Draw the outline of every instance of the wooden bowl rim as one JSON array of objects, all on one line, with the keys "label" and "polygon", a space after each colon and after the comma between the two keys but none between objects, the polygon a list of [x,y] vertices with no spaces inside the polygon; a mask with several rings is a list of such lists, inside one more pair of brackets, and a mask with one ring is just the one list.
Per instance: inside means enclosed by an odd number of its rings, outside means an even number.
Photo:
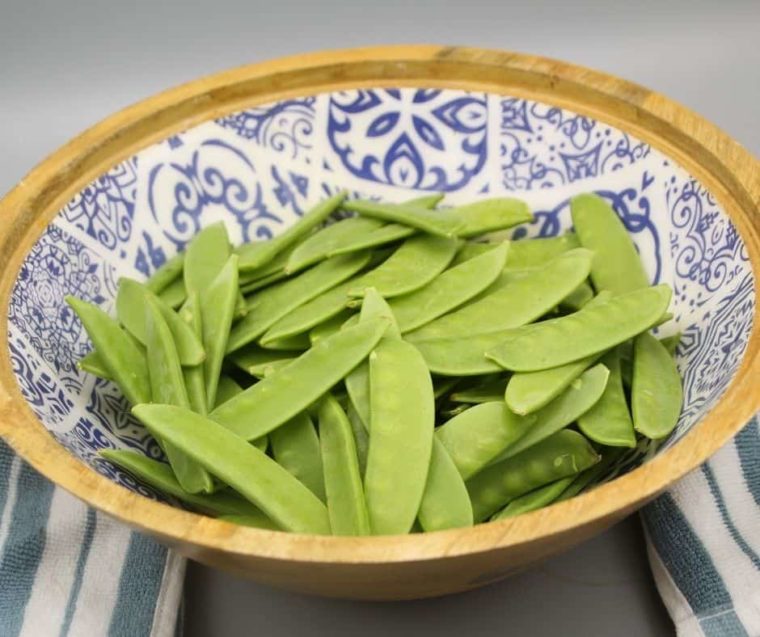
[{"label": "wooden bowl rim", "polygon": [[212,118],[258,104],[346,88],[389,86],[423,86],[482,91],[526,98],[556,105],[600,120],[632,134],[674,159],[710,190],[738,228],[746,245],[756,281],[760,267],[760,162],[710,122],[664,96],[608,74],[543,57],[500,51],[430,45],[404,45],[328,51],[292,56],[221,72],[160,93],[110,116],[66,144],[37,166],[0,202],[0,254],[11,256],[0,277],[0,339],[4,344],[0,357],[0,434],[17,453],[43,475],[92,506],[191,554],[201,547],[233,554],[278,560],[340,564],[409,562],[458,557],[546,540],[571,530],[617,519],[634,510],[703,462],[733,436],[760,407],[758,386],[760,337],[757,303],[753,315],[753,327],[742,364],[720,402],[675,445],[638,469],[587,494],[527,515],[465,529],[415,535],[361,538],[321,537],[244,528],[185,511],[139,496],[103,477],[62,448],[36,418],[20,392],[12,370],[8,347],[8,305],[13,285],[23,259],[46,226],[73,195],[105,171],[145,147]]}]

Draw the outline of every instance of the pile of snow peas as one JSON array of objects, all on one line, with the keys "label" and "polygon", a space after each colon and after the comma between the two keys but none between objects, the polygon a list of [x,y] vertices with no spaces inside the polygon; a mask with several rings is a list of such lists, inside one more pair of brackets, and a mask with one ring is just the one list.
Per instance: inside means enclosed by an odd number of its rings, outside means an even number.
[{"label": "pile of snow peas", "polygon": [[269,240],[232,246],[223,222],[206,227],[146,282],[121,278],[113,317],[93,304],[67,296],[94,345],[79,367],[117,385],[165,454],[165,463],[128,450],[103,449],[101,456],[193,510],[242,525],[307,534],[382,535],[444,530],[515,516],[585,492],[638,462],[674,429],[682,406],[681,382],[673,355],[679,336],[658,339],[650,330],[669,320],[670,287],[651,284],[621,219],[595,194],[581,194],[570,201],[574,231],[558,237],[507,241],[508,230],[533,219],[524,201],[496,197],[454,207],[439,207],[440,194],[401,203],[349,200],[343,192],[320,203],[289,228]]}]

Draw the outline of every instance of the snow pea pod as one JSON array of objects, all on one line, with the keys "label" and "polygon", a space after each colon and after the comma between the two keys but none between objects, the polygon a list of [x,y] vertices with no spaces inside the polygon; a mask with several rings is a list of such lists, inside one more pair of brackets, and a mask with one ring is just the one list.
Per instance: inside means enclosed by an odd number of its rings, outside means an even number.
[{"label": "snow pea pod", "polygon": [[444,446],[434,436],[429,470],[423,495],[418,512],[418,519],[425,532],[472,526],[473,522],[473,514],[468,492],[463,479]]},{"label": "snow pea pod", "polygon": [[434,339],[423,341],[415,341],[414,344],[423,356],[430,371],[435,374],[445,376],[475,376],[503,372],[503,368],[485,356],[485,352],[500,344],[511,334],[511,330],[484,334],[476,334],[470,337],[446,339]]},{"label": "snow pea pod", "polygon": [[542,266],[566,251],[580,247],[577,236],[573,233],[567,233],[561,236],[554,237],[525,239],[513,241],[507,260],[506,267],[512,269],[516,268],[521,269]]},{"label": "snow pea pod", "polygon": [[320,449],[320,442],[313,424],[307,412],[302,412],[286,423],[272,431],[269,436],[274,458],[284,468],[306,486],[322,501],[326,499],[322,459]]},{"label": "snow pea pod", "polygon": [[464,223],[461,219],[450,217],[443,217],[439,211],[433,211],[418,205],[410,204],[387,204],[361,200],[353,200],[344,202],[342,207],[346,210],[354,212],[360,215],[400,224],[421,230],[428,233],[444,237],[454,237],[459,229],[463,227]]},{"label": "snow pea pod", "polygon": [[594,298],[594,292],[588,282],[584,281],[566,297],[561,302],[561,307],[576,311],[582,308]]},{"label": "snow pea pod", "polygon": [[525,435],[536,422],[536,417],[521,417],[509,411],[501,400],[477,405],[463,412],[436,429],[436,437],[443,445],[465,481],[491,462],[505,450],[509,448]]},{"label": "snow pea pod", "polygon": [[[188,366],[183,369],[184,381],[191,407],[195,412],[205,415],[209,411],[206,399],[206,389],[203,364]],[[199,341],[203,338],[201,311],[198,293],[194,290],[188,297],[180,312],[180,317],[188,324]]]},{"label": "snow pea pod", "polygon": [[296,351],[300,352],[304,351],[310,347],[311,343],[307,333],[302,333],[290,336],[269,340],[265,343],[260,341],[261,348],[278,351]]},{"label": "snow pea pod", "polygon": [[308,235],[319,226],[334,212],[339,208],[346,196],[346,192],[341,192],[316,205],[305,214],[295,223],[281,233],[266,241],[259,241],[241,246],[238,251],[240,256],[239,267],[242,272],[256,269],[266,265],[280,253],[286,250]]},{"label": "snow pea pod", "polygon": [[252,343],[234,352],[228,357],[234,365],[248,374],[257,378],[263,378],[271,373],[282,364],[290,362],[299,356],[300,351],[276,350],[269,350],[261,348],[258,344]]},{"label": "snow pea pod", "polygon": [[439,211],[441,216],[462,223],[456,231],[457,236],[467,238],[509,228],[519,224],[531,221],[533,217],[526,203],[514,198],[490,198],[468,204],[445,209]]},{"label": "snow pea pod", "polygon": [[362,481],[362,476],[352,426],[347,416],[334,397],[328,393],[320,404],[318,413],[322,462],[324,469],[324,483],[332,531],[334,535],[348,535],[357,536],[370,534],[370,527]]},{"label": "snow pea pod", "polygon": [[477,404],[502,400],[507,386],[507,378],[497,378],[472,387],[459,389],[451,394],[450,399],[453,402]]},{"label": "snow pea pod", "polygon": [[[189,408],[190,404],[185,387],[183,372],[172,335],[159,307],[159,301],[148,297],[145,304],[145,313],[146,350],[152,398],[153,402]],[[209,474],[200,466],[169,442],[160,440],[172,468],[182,488],[189,493],[212,493],[215,485]]]},{"label": "snow pea pod", "polygon": [[268,456],[226,428],[209,419],[188,410],[168,405],[144,404],[133,407],[133,413],[159,438],[169,441],[199,463],[209,472],[233,488],[263,511],[269,518],[284,530],[305,533],[330,534],[330,526],[326,507],[311,491]]},{"label": "snow pea pod", "polygon": [[[432,381],[423,359],[414,347],[400,339],[384,338],[370,355],[370,376],[371,436],[364,483],[366,499],[372,533],[376,535],[407,534],[415,521],[425,487],[431,453],[435,415],[435,408]],[[356,326],[372,325],[372,321]]]},{"label": "snow pea pod", "polygon": [[453,267],[491,250],[500,245],[495,243],[465,242],[460,248],[449,266]]},{"label": "snow pea pod", "polygon": [[631,400],[634,427],[637,431],[650,438],[656,440],[664,438],[675,428],[680,414],[683,397],[681,381],[675,361],[664,345],[651,334],[645,332],[636,337],[634,344],[633,377]]},{"label": "snow pea pod", "polygon": [[143,284],[125,277],[120,279],[116,302],[116,310],[118,319],[130,333],[142,343],[146,344],[146,304],[149,299],[155,301],[168,325],[176,344],[177,350],[182,364],[193,366],[202,363],[205,358],[203,345],[192,329],[178,314],[146,288]]},{"label": "snow pea pod", "polygon": [[234,492],[229,490],[218,491],[213,494],[192,494],[183,490],[170,467],[166,464],[149,458],[140,453],[124,450],[105,449],[100,451],[99,455],[114,464],[126,470],[143,482],[165,494],[172,496],[202,511],[222,515],[259,515],[260,511],[251,503]]},{"label": "snow pea pod", "polygon": [[351,310],[343,310],[332,318],[317,325],[309,331],[309,339],[312,346],[323,338],[331,335],[340,330],[343,325],[351,318],[355,315]]},{"label": "snow pea pod", "polygon": [[243,391],[243,388],[232,378],[226,374],[222,374],[219,379],[217,390],[216,402],[216,406],[222,404]]},{"label": "snow pea pod", "polygon": [[170,308],[175,309],[179,308],[185,301],[187,297],[187,292],[183,278],[179,277],[165,287],[158,295],[161,300]]},{"label": "snow pea pod", "polygon": [[225,225],[220,221],[204,228],[191,240],[186,249],[183,275],[186,288],[188,292],[196,291],[199,295],[202,304],[206,305],[205,292],[225,265],[231,253],[231,247]]},{"label": "snow pea pod", "polygon": [[381,338],[388,325],[388,320],[376,319],[341,331],[320,341],[288,365],[253,385],[237,396],[212,411],[210,417],[249,441],[258,438],[286,422],[311,404],[342,379],[367,356]]},{"label": "snow pea pod", "polygon": [[624,293],[649,286],[649,280],[638,253],[622,221],[609,205],[598,195],[589,193],[576,196],[571,201],[571,213],[574,227],[581,245],[594,251],[595,257],[591,271],[591,279],[597,291],[608,290],[615,294]]},{"label": "snow pea pod", "polygon": [[444,272],[426,286],[404,296],[391,300],[390,305],[402,333],[409,332],[430,322],[464,303],[489,286],[499,275],[504,265],[509,245],[505,243],[496,249],[474,258]]},{"label": "snow pea pod", "polygon": [[486,519],[510,501],[545,485],[578,473],[598,462],[599,456],[583,436],[571,430],[562,430],[515,456],[501,461],[486,468],[468,481],[467,486],[472,504],[475,523]]},{"label": "snow pea pod", "polygon": [[347,237],[342,246],[334,248],[328,256],[333,257],[371,248],[378,248],[386,245],[409,237],[415,234],[417,230],[411,227],[394,223],[388,223],[371,232],[364,234]]},{"label": "snow pea pod", "polygon": [[624,391],[620,368],[620,359],[618,349],[613,349],[602,358],[602,362],[610,371],[608,382],[600,399],[588,410],[578,418],[578,425],[582,433],[591,440],[605,446],[617,446],[633,448],[636,444],[636,438]]},{"label": "snow pea pod", "polygon": [[369,437],[367,429],[353,406],[353,404],[349,402],[347,406],[346,413],[350,423],[356,447],[357,456],[359,464],[360,473],[362,477],[365,475],[367,458],[369,446]]},{"label": "snow pea pod", "polygon": [[257,514],[253,514],[239,515],[235,514],[231,515],[220,515],[217,519],[234,524],[265,530],[281,530],[278,526],[264,514],[258,511]]},{"label": "snow pea pod", "polygon": [[326,291],[338,285],[355,274],[366,265],[370,257],[368,253],[354,253],[326,260],[296,277],[264,291],[255,297],[250,307],[251,312],[234,326],[229,338],[228,351],[232,352],[258,338],[278,320],[298,307]]},{"label": "snow pea pod", "polygon": [[[543,315],[553,308],[587,278],[591,265],[592,253],[583,249],[576,249],[559,256],[544,267],[519,278],[515,278],[492,293],[458,310],[437,319],[408,335],[412,342],[440,338],[461,338],[476,334],[495,332],[527,324]],[[482,257],[476,257],[471,263]]]},{"label": "snow pea pod", "polygon": [[183,271],[185,255],[184,253],[180,253],[168,260],[155,271],[145,283],[146,287],[155,294],[159,294],[170,284],[181,277]]},{"label": "snow pea pod", "polygon": [[106,380],[111,380],[111,377],[102,360],[96,350],[92,350],[89,354],[86,355],[77,362],[77,367],[83,371],[89,373]]},{"label": "snow pea pod", "polygon": [[288,275],[282,270],[270,274],[244,284],[241,282],[240,287],[241,293],[245,295],[249,295],[256,291],[265,289],[276,283],[288,278]]},{"label": "snow pea pod", "polygon": [[533,511],[542,508],[551,504],[557,500],[576,478],[575,474],[546,485],[516,498],[508,503],[507,506],[493,516],[490,520],[495,521],[505,519]]},{"label": "snow pea pod", "polygon": [[207,405],[214,405],[216,401],[216,393],[219,376],[227,345],[228,338],[237,301],[238,287],[238,255],[232,254],[223,267],[200,296],[202,339],[206,355],[204,363],[204,375]]},{"label": "snow pea pod", "polygon": [[680,332],[666,337],[663,337],[660,341],[666,349],[671,355],[675,355],[676,351],[681,339],[682,334]]},{"label": "snow pea pod", "polygon": [[534,371],[562,365],[605,351],[653,326],[666,311],[671,297],[671,289],[664,284],[611,297],[605,301],[585,307],[570,315],[516,328],[499,346],[489,350],[486,355],[506,369],[517,371]]},{"label": "snow pea pod", "polygon": [[382,264],[359,279],[349,290],[349,296],[362,297],[367,289],[373,287],[385,298],[389,298],[409,293],[423,287],[435,279],[449,265],[457,250],[458,240],[423,234],[409,238]]},{"label": "snow pea pod", "polygon": [[118,323],[97,306],[71,296],[66,296],[65,300],[79,317],[103,364],[109,375],[118,386],[128,401],[134,404],[151,401],[151,394],[146,357],[140,347]]}]

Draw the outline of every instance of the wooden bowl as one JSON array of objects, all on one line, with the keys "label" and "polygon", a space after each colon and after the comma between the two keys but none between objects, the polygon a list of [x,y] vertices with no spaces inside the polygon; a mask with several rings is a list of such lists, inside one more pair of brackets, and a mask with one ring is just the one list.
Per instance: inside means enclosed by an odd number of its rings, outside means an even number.
[{"label": "wooden bowl", "polygon": [[[605,74],[549,59],[503,52],[436,46],[402,46],[319,53],[278,60],[223,72],[162,93],[106,119],[51,155],[0,202],[0,251],[6,264],[0,276],[1,334],[5,345],[0,353],[0,434],[16,452],[49,479],[95,507],[155,537],[190,558],[276,586],[319,595],[368,599],[407,599],[441,595],[490,583],[590,537],[631,513],[709,457],[742,427],[760,406],[760,340],[753,286],[760,264],[760,168],[753,156],[707,121],[658,94]],[[688,330],[679,361],[698,366],[697,382],[710,381],[673,438],[651,461],[590,493],[534,513],[468,529],[398,537],[349,538],[304,536],[243,528],[169,506],[94,456],[99,447],[147,444],[126,424],[119,430],[102,411],[93,415],[92,397],[110,396],[70,370],[71,357],[87,345],[83,334],[56,333],[63,284],[104,303],[113,298],[112,278],[97,278],[99,272],[130,258],[130,266],[147,273],[192,233],[198,208],[211,218],[226,206],[241,223],[241,237],[263,238],[288,221],[272,215],[272,191],[292,220],[319,170],[334,171],[335,186],[394,197],[408,184],[417,189],[442,189],[466,195],[524,190],[545,213],[531,232],[555,233],[565,223],[555,200],[580,187],[615,193],[631,215],[629,222],[673,223],[668,241],[663,233],[655,261],[645,255],[654,278],[667,279],[682,266],[683,280],[677,280],[678,321]],[[446,90],[455,97],[428,111],[447,127],[441,137],[423,121],[417,131],[431,152],[444,151],[449,163],[438,173],[415,153],[415,143],[382,148],[386,162],[359,162],[365,143],[384,144],[383,135],[399,121],[393,114],[363,120],[367,128],[346,132],[345,113],[399,99],[403,118],[438,93],[394,91],[408,87]],[[301,164],[302,174],[287,168],[314,119],[308,115],[326,107],[332,160]],[[251,158],[238,151],[241,173],[219,175],[205,153],[222,152],[202,135],[216,125],[252,145]],[[675,225],[698,208],[729,257],[721,261],[702,253],[666,250],[681,241],[705,242],[706,233],[680,234]],[[126,247],[121,236],[150,224],[169,196],[189,225]],[[533,163],[527,146],[550,134],[569,143],[586,134],[575,151],[559,149]],[[611,188],[639,158],[652,162],[633,192]],[[276,153],[255,178],[271,184],[260,202],[244,171],[256,170],[258,154]],[[145,179],[158,200],[135,201],[130,179]],[[496,127],[499,143],[483,150],[491,155],[481,162],[481,126]],[[718,360],[690,359],[691,346],[729,353]],[[687,178],[682,188],[661,181],[671,163]],[[736,330],[727,344],[710,329],[715,321]],[[142,153],[165,156],[146,175]],[[40,389],[39,378],[62,388],[56,404],[49,389]],[[695,318],[710,288],[714,309]],[[172,152],[190,147],[184,163],[171,162]],[[283,113],[257,106],[288,101]],[[656,177],[659,196],[641,194]],[[307,97],[332,92],[328,105]],[[645,233],[635,239],[645,253],[649,235]],[[604,134],[619,140],[607,153]],[[314,187],[306,198],[319,199],[325,193]],[[500,107],[476,111],[489,100]],[[26,302],[40,304],[25,315]],[[48,226],[56,218],[65,229]]]}]

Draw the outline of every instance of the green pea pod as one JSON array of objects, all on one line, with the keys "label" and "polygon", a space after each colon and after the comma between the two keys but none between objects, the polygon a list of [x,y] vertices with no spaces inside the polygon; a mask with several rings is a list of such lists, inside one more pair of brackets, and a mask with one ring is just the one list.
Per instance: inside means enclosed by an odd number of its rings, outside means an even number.
[{"label": "green pea pod", "polygon": [[458,240],[443,238],[432,235],[418,235],[407,239],[389,258],[376,268],[362,277],[349,289],[348,295],[361,298],[369,288],[375,288],[385,299],[410,293],[423,287],[439,276],[449,264],[457,251]]},{"label": "green pea pod", "polygon": [[168,287],[168,285],[181,278],[183,272],[185,253],[180,253],[168,260],[154,272],[145,284],[147,288],[155,294],[158,294]]},{"label": "green pea pod", "polygon": [[472,526],[473,522],[473,516],[472,507],[464,481],[444,446],[434,436],[430,465],[423,495],[418,514],[418,519],[425,532]]},{"label": "green pea pod", "polygon": [[216,392],[221,368],[226,349],[236,303],[238,291],[238,256],[234,254],[228,258],[227,262],[208,286],[200,297],[201,301],[201,323],[203,338],[203,345],[206,352],[206,358],[204,362],[204,374],[207,405],[214,405],[216,401]]},{"label": "green pea pod", "polygon": [[450,399],[453,402],[476,404],[502,400],[507,386],[507,378],[497,378],[472,387],[464,388],[452,393]]},{"label": "green pea pod", "polygon": [[[186,390],[182,369],[176,347],[170,330],[157,301],[148,297],[145,303],[145,324],[146,348],[152,398],[153,402],[189,408],[190,404]],[[209,474],[199,465],[193,461],[169,442],[161,441],[172,468],[182,488],[189,493],[212,493],[215,485]]]},{"label": "green pea pod", "polygon": [[339,331],[344,324],[355,314],[349,310],[345,310],[330,319],[317,325],[309,331],[309,339],[312,346],[323,338],[327,337]]},{"label": "green pea pod", "polygon": [[403,225],[393,223],[389,223],[380,227],[373,231],[363,234],[347,237],[343,244],[339,247],[334,248],[328,256],[333,257],[373,248],[376,249],[412,236],[418,231],[414,228]]},{"label": "green pea pod", "polygon": [[522,438],[536,423],[535,416],[521,417],[509,411],[501,400],[477,405],[461,413],[436,429],[436,437],[443,444],[455,465],[464,479],[470,478]]},{"label": "green pea pod", "polygon": [[330,215],[337,210],[346,197],[345,192],[341,192],[319,203],[305,214],[295,223],[281,233],[266,241],[260,241],[239,247],[240,262],[239,267],[242,272],[261,268],[274,259],[277,255],[286,250],[311,233],[314,229],[323,224]]},{"label": "green pea pod", "polygon": [[387,204],[361,200],[351,200],[343,203],[342,207],[346,210],[365,216],[412,227],[427,233],[444,237],[455,237],[457,233],[465,224],[461,219],[441,216],[440,211],[432,211],[419,205],[409,204]]},{"label": "green pea pod", "polygon": [[218,407],[210,414],[211,418],[248,440],[263,436],[284,423],[306,408],[341,380],[368,355],[380,339],[388,326],[387,320],[379,319],[340,331],[332,336],[321,340],[310,349],[279,371],[266,377],[226,403]]},{"label": "green pea pod", "polygon": [[222,515],[249,515],[254,516],[261,515],[260,511],[252,504],[234,492],[229,490],[218,491],[212,494],[192,494],[183,490],[171,468],[167,464],[149,458],[139,453],[131,451],[106,449],[99,452],[101,457],[126,470],[140,480],[164,493],[173,497],[202,511]]},{"label": "green pea pod", "polygon": [[83,371],[89,373],[106,380],[111,380],[111,377],[102,360],[96,350],[93,350],[78,361],[77,366]]},{"label": "green pea pod", "polygon": [[602,198],[594,194],[582,194],[571,199],[571,213],[575,230],[582,246],[594,251],[595,256],[591,271],[591,279],[597,291],[608,290],[615,294],[621,294],[649,286],[649,280],[641,260],[628,232],[619,217]]},{"label": "green pea pod", "polygon": [[[587,278],[591,265],[592,253],[583,249],[575,249],[559,256],[544,267],[512,281],[481,299],[442,317],[409,334],[409,339],[414,342],[438,338],[461,338],[476,334],[495,332],[527,324],[537,319],[553,308]],[[467,263],[473,263],[484,257],[477,257]]]},{"label": "green pea pod", "polygon": [[663,285],[635,290],[586,307],[570,315],[525,326],[515,328],[502,344],[486,352],[487,356],[506,369],[517,371],[534,371],[563,365],[605,351],[647,329],[656,323],[666,311],[672,294],[669,286]]},{"label": "green pea pod", "polygon": [[246,373],[257,378],[262,378],[268,375],[283,364],[290,362],[299,356],[299,352],[290,350],[269,350],[261,348],[258,344],[252,343],[230,354],[229,358],[233,364]]},{"label": "green pea pod", "polygon": [[600,399],[588,410],[578,418],[578,425],[582,433],[591,440],[605,446],[636,447],[636,438],[624,391],[620,369],[620,359],[617,349],[613,349],[602,358],[602,362],[610,371],[608,382]]},{"label": "green pea pod", "polygon": [[[253,270],[241,271],[239,274],[239,283],[242,290],[246,285],[254,283],[270,277],[277,274],[285,276],[284,268],[294,248],[290,248],[281,252],[267,264],[259,268]],[[249,244],[244,244],[235,249],[238,254],[246,249]]]},{"label": "green pea pod", "polygon": [[561,301],[561,307],[576,311],[582,308],[594,298],[594,292],[588,282],[584,281],[567,296]]},{"label": "green pea pod", "polygon": [[288,278],[288,276],[282,269],[281,271],[272,273],[272,274],[256,279],[245,284],[240,284],[241,293],[247,295],[260,290],[266,289],[276,283]]},{"label": "green pea pod", "polygon": [[675,355],[677,348],[680,343],[681,337],[682,336],[681,331],[677,333],[666,337],[663,337],[660,341],[666,349],[671,355],[671,356]]},{"label": "green pea pod", "polygon": [[229,338],[228,351],[232,352],[260,337],[277,321],[305,303],[336,286],[354,275],[368,263],[370,255],[365,252],[347,255],[326,260],[296,277],[288,280],[261,293],[255,297],[250,307],[251,312],[234,326]]},{"label": "green pea pod", "polygon": [[158,295],[161,300],[169,307],[173,309],[177,309],[186,301],[187,293],[183,278],[179,277],[164,288]]},{"label": "green pea pod", "polygon": [[544,407],[526,417],[535,417],[535,422],[528,432],[513,445],[504,451],[497,460],[513,456],[545,439],[575,421],[592,407],[602,396],[609,378],[609,370],[602,364],[597,364],[585,372],[577,379],[562,393]]},{"label": "green pea pod", "polygon": [[270,442],[275,460],[289,472],[312,491],[322,502],[326,501],[325,487],[320,442],[308,413],[302,412],[285,424],[272,431],[269,435]]},{"label": "green pea pod", "polygon": [[243,391],[243,388],[231,377],[225,374],[221,374],[218,382],[216,400],[216,406],[224,403]]},{"label": "green pea pod", "polygon": [[540,509],[557,501],[570,484],[575,480],[576,476],[572,475],[551,483],[518,497],[511,501],[499,512],[494,515],[490,520],[494,521],[505,519]]},{"label": "green pea pod", "polygon": [[469,204],[446,209],[439,211],[441,216],[462,223],[456,232],[457,236],[467,238],[510,228],[517,225],[531,221],[533,217],[526,203],[520,200],[512,198],[489,198]]},{"label": "green pea pod", "polygon": [[515,456],[501,461],[486,468],[468,481],[467,486],[472,503],[475,522],[481,522],[503,507],[510,501],[545,485],[578,473],[598,462],[599,457],[593,448],[583,436],[571,430],[562,430]]},{"label": "green pea pod", "polygon": [[284,530],[302,533],[330,534],[330,526],[326,507],[311,491],[267,455],[226,428],[209,419],[188,410],[173,406],[144,404],[135,407],[132,412],[159,438],[170,442],[199,463],[209,472],[233,488],[263,511],[270,519]]},{"label": "green pea pod", "polygon": [[346,411],[351,426],[356,448],[360,472],[362,479],[365,474],[367,458],[369,446],[369,437],[367,429],[355,409],[352,403],[349,402]]},{"label": "green pea pod", "polygon": [[352,426],[343,409],[331,395],[327,394],[321,404],[319,410],[319,424],[321,451],[328,510],[333,534],[358,536],[370,534],[369,518],[362,483],[362,476]]},{"label": "green pea pod", "polygon": [[506,267],[512,269],[541,267],[564,252],[581,247],[577,237],[573,232],[557,237],[526,239],[513,241],[507,259]]},{"label": "green pea pod", "polygon": [[681,409],[683,394],[681,381],[675,361],[663,344],[650,334],[645,332],[636,337],[634,342],[633,377],[631,400],[634,428],[640,433],[652,439],[659,440],[670,434],[677,424]]},{"label": "green pea pod", "polygon": [[481,242],[465,242],[460,248],[449,266],[453,267],[480,255],[493,249],[499,245],[499,244]]},{"label": "green pea pod", "polygon": [[218,275],[227,262],[231,254],[231,248],[226,228],[223,222],[217,222],[206,227],[197,234],[187,246],[184,270],[184,282],[188,293],[194,291],[198,292],[202,305],[206,304],[206,291]]},{"label": "green pea pod", "polygon": [[281,530],[278,526],[264,514],[260,512],[255,515],[222,515],[217,518],[220,520],[242,526],[250,527],[265,530]]},{"label": "green pea pod", "polygon": [[[183,368],[184,381],[191,407],[196,412],[204,415],[208,414],[204,368],[202,364],[187,366]],[[200,342],[203,336],[201,311],[198,292],[193,290],[180,311],[180,316],[190,327]]]},{"label": "green pea pod", "polygon": [[94,345],[94,349],[98,352],[103,365],[112,379],[119,387],[129,402],[134,404],[151,401],[151,394],[146,357],[137,343],[119,326],[117,322],[96,306],[71,296],[66,296],[65,300],[79,317]]},{"label": "green pea pod", "polygon": [[413,342],[423,356],[430,371],[435,374],[443,376],[475,376],[503,372],[503,368],[485,356],[485,352],[499,345],[511,334],[511,330],[483,334],[476,334],[465,338],[435,339]]},{"label": "green pea pod", "polygon": [[392,300],[390,304],[402,333],[411,332],[463,304],[488,286],[498,277],[504,266],[509,244],[505,243],[493,250],[444,272],[428,285],[413,292]]},{"label": "green pea pod", "polygon": [[191,327],[171,308],[142,284],[129,278],[121,278],[119,282],[119,288],[116,300],[116,310],[119,320],[130,333],[142,343],[146,344],[146,304],[148,300],[154,301],[168,325],[176,345],[180,360],[183,365],[193,366],[202,363],[205,357],[203,346]]},{"label": "green pea pod", "polygon": [[607,448],[602,450],[602,458],[598,463],[578,474],[571,483],[561,494],[556,501],[563,501],[571,498],[598,485],[609,471],[615,462],[619,460],[623,454],[628,452],[624,448],[619,447],[615,448]]},{"label": "green pea pod", "polygon": [[[370,381],[371,437],[365,477],[365,492],[372,534],[387,535],[408,533],[414,523],[424,491],[430,461],[435,415],[435,408],[432,381],[423,359],[412,345],[398,339],[384,338],[370,355]],[[358,324],[357,329],[374,323],[370,322]]]}]

